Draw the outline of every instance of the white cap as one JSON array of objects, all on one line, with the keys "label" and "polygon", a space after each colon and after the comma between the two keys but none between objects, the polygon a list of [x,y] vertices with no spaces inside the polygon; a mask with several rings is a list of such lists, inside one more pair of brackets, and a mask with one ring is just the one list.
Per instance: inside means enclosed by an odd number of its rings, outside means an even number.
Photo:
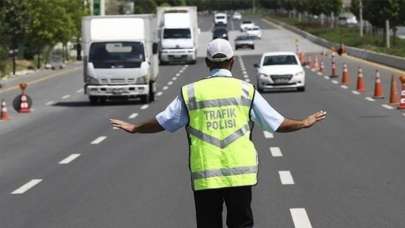
[{"label": "white cap", "polygon": [[220,62],[231,59],[233,56],[233,52],[231,44],[226,40],[225,39],[217,38],[208,43],[207,52],[207,58],[211,61],[216,62]]}]

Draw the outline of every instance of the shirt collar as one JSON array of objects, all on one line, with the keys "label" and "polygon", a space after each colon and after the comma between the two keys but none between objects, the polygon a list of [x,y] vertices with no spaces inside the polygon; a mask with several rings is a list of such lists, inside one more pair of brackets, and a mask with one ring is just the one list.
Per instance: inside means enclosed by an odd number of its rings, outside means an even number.
[{"label": "shirt collar", "polygon": [[209,77],[224,76],[228,77],[232,77],[232,73],[229,70],[225,69],[212,69],[209,73]]}]

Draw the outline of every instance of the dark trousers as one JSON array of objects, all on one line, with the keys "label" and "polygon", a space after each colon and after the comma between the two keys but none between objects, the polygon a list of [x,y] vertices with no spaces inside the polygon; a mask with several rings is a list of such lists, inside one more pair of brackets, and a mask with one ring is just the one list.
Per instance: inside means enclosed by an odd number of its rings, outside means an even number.
[{"label": "dark trousers", "polygon": [[245,186],[243,187],[234,187],[218,189],[194,191],[194,195],[196,210],[197,224],[197,228],[222,228],[222,217],[223,203],[225,203],[227,210],[226,224],[230,228],[253,228],[253,216],[251,208],[251,204],[252,186]]}]

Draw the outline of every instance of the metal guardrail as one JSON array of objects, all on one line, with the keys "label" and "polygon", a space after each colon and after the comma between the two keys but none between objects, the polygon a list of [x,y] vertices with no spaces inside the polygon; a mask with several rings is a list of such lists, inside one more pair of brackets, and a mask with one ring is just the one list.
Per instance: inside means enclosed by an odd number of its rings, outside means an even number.
[{"label": "metal guardrail", "polygon": [[[405,70],[405,58],[400,57],[387,54],[379,53],[372,51],[362,49],[348,46],[345,46],[348,55],[366,60],[377,63],[396,68],[401,70]],[[339,44],[328,41],[324,39],[311,34],[300,29],[296,27],[292,26],[280,21],[273,19],[269,19],[274,23],[280,25],[286,29],[298,34],[311,41],[321,46],[328,48],[338,48]]]}]

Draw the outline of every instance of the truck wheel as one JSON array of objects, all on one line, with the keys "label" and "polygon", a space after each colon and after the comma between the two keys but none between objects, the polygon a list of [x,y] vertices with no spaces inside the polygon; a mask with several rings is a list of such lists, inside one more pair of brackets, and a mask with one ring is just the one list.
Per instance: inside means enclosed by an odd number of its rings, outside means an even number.
[{"label": "truck wheel", "polygon": [[88,99],[89,97],[89,101],[91,105],[96,105],[98,102],[98,98],[94,96],[89,96]]},{"label": "truck wheel", "polygon": [[193,60],[189,62],[191,63],[190,64],[194,65],[195,64],[197,63],[197,60]]},{"label": "truck wheel", "polygon": [[139,98],[141,98],[141,103],[146,104],[150,103],[150,96],[148,95],[143,95]]},{"label": "truck wheel", "polygon": [[154,87],[154,83],[150,82],[149,87],[149,102],[151,102],[155,101],[155,94]]}]

